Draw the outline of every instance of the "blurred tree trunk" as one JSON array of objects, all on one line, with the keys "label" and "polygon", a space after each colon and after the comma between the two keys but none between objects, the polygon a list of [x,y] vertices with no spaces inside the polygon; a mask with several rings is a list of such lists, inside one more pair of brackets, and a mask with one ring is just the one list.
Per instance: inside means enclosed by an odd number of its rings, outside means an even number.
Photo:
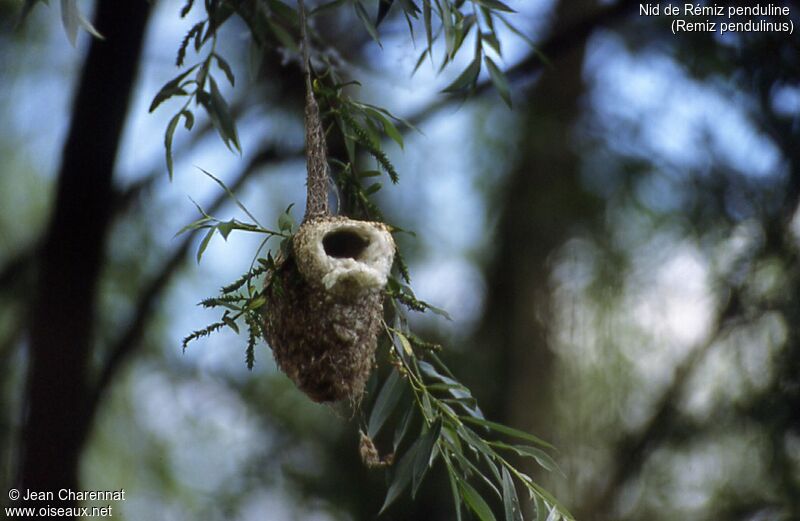
[{"label": "blurred tree trunk", "polygon": [[[549,439],[554,432],[550,425],[552,414],[554,357],[551,344],[551,316],[550,257],[565,241],[576,226],[597,215],[600,207],[594,197],[585,192],[581,185],[579,160],[574,150],[573,128],[578,115],[584,87],[582,77],[584,45],[568,47],[542,74],[519,111],[523,114],[519,142],[520,154],[516,165],[510,173],[501,200],[502,211],[496,238],[496,256],[488,272],[489,290],[480,337],[483,352],[490,356],[498,356],[500,381],[505,383],[494,398],[503,421]],[[592,0],[560,1],[552,31],[556,34],[592,13],[598,6]]]},{"label": "blurred tree trunk", "polygon": [[95,25],[106,39],[92,39],[75,98],[70,127],[64,145],[53,210],[37,261],[38,277],[32,308],[30,331],[30,361],[19,480],[22,489],[57,492],[61,488],[76,488],[79,458],[91,425],[93,411],[88,410],[89,379],[88,368],[92,353],[98,282],[102,268],[109,223],[113,169],[141,51],[150,4],[142,0],[124,2],[101,0],[96,4]]}]

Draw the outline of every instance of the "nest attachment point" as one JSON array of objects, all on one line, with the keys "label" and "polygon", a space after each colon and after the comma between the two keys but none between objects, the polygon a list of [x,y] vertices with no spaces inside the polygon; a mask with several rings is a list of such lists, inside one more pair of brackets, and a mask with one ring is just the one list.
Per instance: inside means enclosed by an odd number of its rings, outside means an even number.
[{"label": "nest attachment point", "polygon": [[265,320],[265,332],[279,366],[313,401],[326,402],[344,399],[357,400],[361,395],[372,368],[383,311],[383,291],[392,265],[395,249],[393,238],[384,224],[354,220],[342,217],[323,217],[304,222],[293,239],[292,253],[279,267],[266,292],[268,298]]}]

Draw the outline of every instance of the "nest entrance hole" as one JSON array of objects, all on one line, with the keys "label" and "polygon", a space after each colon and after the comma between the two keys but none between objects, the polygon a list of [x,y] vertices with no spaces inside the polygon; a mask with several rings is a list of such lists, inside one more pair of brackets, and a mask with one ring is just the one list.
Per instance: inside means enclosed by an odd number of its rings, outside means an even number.
[{"label": "nest entrance hole", "polygon": [[355,260],[359,260],[371,242],[353,229],[343,229],[334,231],[325,235],[322,241],[325,253],[330,257],[339,258],[350,258]]}]

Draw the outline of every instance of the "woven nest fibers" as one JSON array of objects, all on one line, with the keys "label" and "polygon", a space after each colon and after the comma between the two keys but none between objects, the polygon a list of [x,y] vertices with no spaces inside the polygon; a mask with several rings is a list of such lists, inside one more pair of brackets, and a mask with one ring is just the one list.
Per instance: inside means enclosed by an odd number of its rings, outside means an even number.
[{"label": "woven nest fibers", "polygon": [[352,220],[341,217],[328,217],[304,223],[293,238],[293,253],[280,267],[267,290],[266,335],[279,367],[314,401],[325,402],[345,399],[358,400],[372,369],[383,310],[383,290],[392,264],[395,248],[393,239],[384,224]]}]

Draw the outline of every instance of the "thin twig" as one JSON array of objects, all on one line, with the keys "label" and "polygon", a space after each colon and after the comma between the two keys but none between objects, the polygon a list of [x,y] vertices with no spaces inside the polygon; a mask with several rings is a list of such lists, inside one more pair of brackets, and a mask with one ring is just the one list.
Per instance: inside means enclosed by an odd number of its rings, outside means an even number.
[{"label": "thin twig", "polygon": [[329,184],[328,173],[327,150],[324,131],[321,124],[319,107],[314,95],[311,78],[310,45],[308,34],[306,11],[303,0],[298,0],[303,58],[303,69],[306,87],[305,108],[307,177],[307,193],[306,210],[304,221],[326,216],[330,214],[328,202],[328,190]]}]

